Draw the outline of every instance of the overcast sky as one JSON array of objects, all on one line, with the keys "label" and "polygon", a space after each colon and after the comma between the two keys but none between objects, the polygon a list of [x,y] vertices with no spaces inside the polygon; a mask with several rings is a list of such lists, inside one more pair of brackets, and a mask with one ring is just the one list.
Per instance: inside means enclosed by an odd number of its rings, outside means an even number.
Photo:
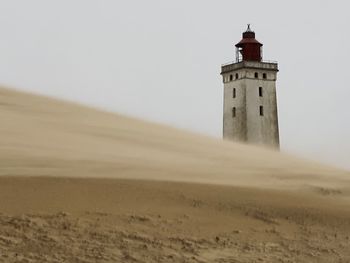
[{"label": "overcast sky", "polygon": [[278,60],[280,70],[277,82],[278,106],[281,146],[282,150],[350,169],[350,88],[349,84],[350,68],[350,5],[348,1],[304,1],[254,0],[250,1],[156,0],[139,1],[130,0],[0,0],[0,83],[20,89],[78,101],[109,110],[168,124],[177,127],[221,138],[222,130],[222,105],[223,87],[220,71],[221,64],[235,59],[234,44],[239,41],[247,23],[251,24],[258,40],[264,44],[264,60]]}]

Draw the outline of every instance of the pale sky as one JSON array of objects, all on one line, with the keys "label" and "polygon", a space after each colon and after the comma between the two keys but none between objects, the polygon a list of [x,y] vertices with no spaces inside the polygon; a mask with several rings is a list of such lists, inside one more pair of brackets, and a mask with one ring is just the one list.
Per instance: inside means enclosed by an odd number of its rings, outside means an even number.
[{"label": "pale sky", "polygon": [[223,87],[220,71],[221,64],[235,60],[234,44],[238,42],[248,22],[256,33],[256,38],[264,44],[264,60],[278,60],[280,70],[277,82],[279,125],[282,151],[291,153],[350,169],[350,89],[349,85],[350,67],[349,1],[343,0],[280,1],[276,0],[229,1],[179,0],[175,1],[157,0],[29,0],[0,0],[0,83],[15,88],[76,101],[112,111],[167,124],[184,129],[220,138],[222,133],[222,115]]}]

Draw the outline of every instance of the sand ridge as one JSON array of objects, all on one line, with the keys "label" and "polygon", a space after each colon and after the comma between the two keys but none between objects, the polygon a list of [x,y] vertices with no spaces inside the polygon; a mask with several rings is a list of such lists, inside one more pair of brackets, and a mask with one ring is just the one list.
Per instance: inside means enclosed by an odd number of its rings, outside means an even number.
[{"label": "sand ridge", "polygon": [[341,186],[349,182],[349,173],[315,163],[308,162],[276,152],[241,144],[227,142],[217,139],[178,130],[165,126],[142,121],[44,97],[2,89],[0,93],[0,116],[2,124],[0,128],[0,156],[3,164],[0,171],[0,175],[54,175],[73,177],[77,176],[90,177],[126,178],[196,182],[266,187],[299,187],[304,184],[319,186]]}]

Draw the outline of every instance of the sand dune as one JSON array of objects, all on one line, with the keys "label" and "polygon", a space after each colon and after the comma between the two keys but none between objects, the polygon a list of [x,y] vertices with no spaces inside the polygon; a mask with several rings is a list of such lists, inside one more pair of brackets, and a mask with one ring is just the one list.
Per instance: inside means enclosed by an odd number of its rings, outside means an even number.
[{"label": "sand dune", "polygon": [[274,151],[215,139],[74,104],[0,88],[0,262],[350,262],[350,173],[303,160]]}]

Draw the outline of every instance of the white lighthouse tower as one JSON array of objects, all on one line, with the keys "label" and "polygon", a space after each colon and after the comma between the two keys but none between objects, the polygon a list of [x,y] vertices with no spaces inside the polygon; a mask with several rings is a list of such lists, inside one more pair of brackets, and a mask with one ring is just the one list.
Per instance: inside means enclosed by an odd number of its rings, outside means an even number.
[{"label": "white lighthouse tower", "polygon": [[247,29],[243,34],[242,40],[236,44],[236,61],[221,66],[221,74],[223,78],[224,86],[223,132],[224,139],[235,140],[253,144],[259,144],[275,148],[279,148],[279,138],[277,108],[276,91],[276,80],[278,69],[277,62],[268,62],[262,60],[262,44],[255,39],[255,34],[248,25]]}]

